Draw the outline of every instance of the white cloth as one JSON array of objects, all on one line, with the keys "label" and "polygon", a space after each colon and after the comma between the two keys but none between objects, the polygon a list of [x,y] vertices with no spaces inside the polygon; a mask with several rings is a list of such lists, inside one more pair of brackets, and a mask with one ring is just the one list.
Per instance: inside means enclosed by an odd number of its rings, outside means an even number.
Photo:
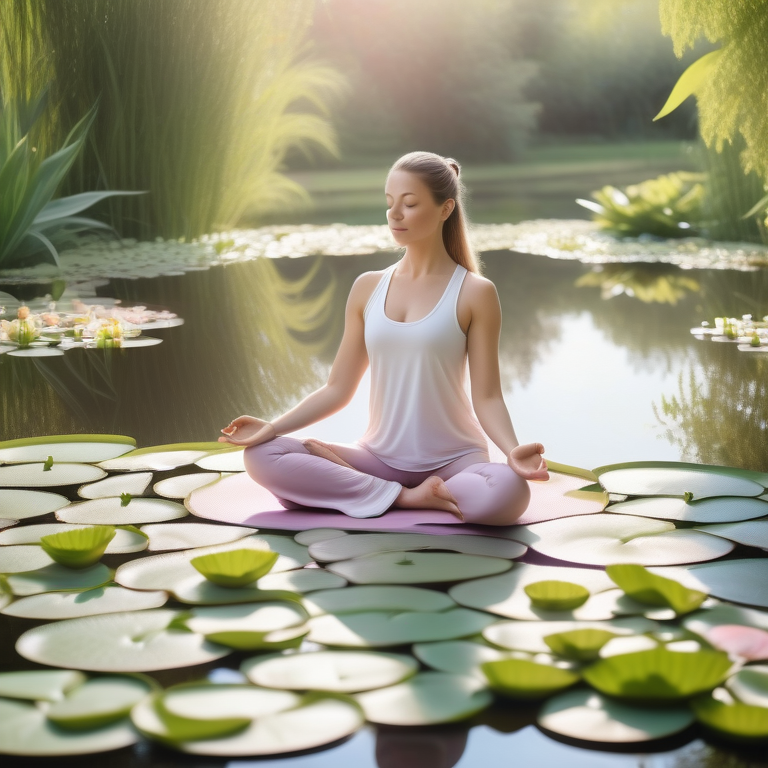
[{"label": "white cloth", "polygon": [[467,339],[457,320],[458,296],[467,270],[458,264],[443,295],[429,314],[415,322],[396,322],[386,316],[384,309],[387,292],[396,264],[386,269],[364,310],[365,339],[371,370],[371,386],[368,429],[358,442],[386,464],[397,469],[415,471],[434,469],[469,453],[481,453],[488,457],[488,443],[471,405],[466,389],[467,355]]}]

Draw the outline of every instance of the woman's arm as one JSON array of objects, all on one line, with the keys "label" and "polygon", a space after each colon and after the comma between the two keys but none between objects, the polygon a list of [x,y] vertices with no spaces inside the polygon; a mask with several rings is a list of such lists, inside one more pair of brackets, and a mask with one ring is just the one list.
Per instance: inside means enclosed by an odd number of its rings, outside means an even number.
[{"label": "woman's arm", "polygon": [[495,285],[487,279],[472,275],[468,296],[471,313],[471,319],[467,336],[467,344],[473,406],[479,422],[488,436],[508,458],[508,462],[516,472],[529,479],[544,479],[548,477],[545,461],[540,456],[544,449],[537,443],[520,446],[502,393],[499,366],[499,343],[501,328],[501,308]]},{"label": "woman's arm", "polygon": [[368,358],[364,340],[364,327],[363,310],[379,276],[370,272],[359,276],[353,284],[346,304],[344,333],[326,384],[306,397],[294,407],[269,423],[252,417],[238,417],[224,431],[224,441],[242,445],[250,445],[268,441],[278,435],[296,431],[323,419],[338,411],[350,402],[368,365]]}]

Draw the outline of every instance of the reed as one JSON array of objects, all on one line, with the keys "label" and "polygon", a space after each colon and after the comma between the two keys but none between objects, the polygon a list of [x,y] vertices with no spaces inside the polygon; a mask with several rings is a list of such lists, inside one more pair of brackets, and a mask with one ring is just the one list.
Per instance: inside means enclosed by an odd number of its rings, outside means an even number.
[{"label": "reed", "polygon": [[229,0],[215,3],[186,0],[9,0],[1,4],[0,88],[12,95],[51,83],[52,104],[41,146],[53,146],[98,99],[100,108],[87,145],[62,189],[68,193],[97,189],[148,190],[148,195],[109,201],[110,222],[124,235],[192,238],[211,231],[236,225],[246,209],[252,217],[301,199],[303,191],[279,172],[288,150],[318,148],[336,153],[335,135],[327,117],[329,102],[344,89],[339,73],[311,58],[305,39],[313,8],[313,0]]}]

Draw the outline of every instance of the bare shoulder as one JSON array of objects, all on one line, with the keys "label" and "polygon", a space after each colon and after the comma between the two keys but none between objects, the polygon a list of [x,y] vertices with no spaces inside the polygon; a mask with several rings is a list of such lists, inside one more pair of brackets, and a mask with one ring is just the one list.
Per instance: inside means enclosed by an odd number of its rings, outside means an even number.
[{"label": "bare shoulder", "polygon": [[362,313],[365,307],[379,282],[382,278],[385,270],[379,270],[361,273],[355,280],[350,290],[348,303]]},{"label": "bare shoulder", "polygon": [[498,293],[495,285],[491,280],[476,273],[468,272],[464,281],[464,291],[469,303],[472,308],[481,308],[489,303],[494,304],[498,304]]}]

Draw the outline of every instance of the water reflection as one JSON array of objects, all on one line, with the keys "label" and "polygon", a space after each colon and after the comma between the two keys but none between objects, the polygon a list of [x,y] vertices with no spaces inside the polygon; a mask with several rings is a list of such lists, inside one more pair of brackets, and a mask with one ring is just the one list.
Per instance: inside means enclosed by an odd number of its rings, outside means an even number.
[{"label": "water reflection", "polygon": [[609,299],[623,294],[636,298],[645,303],[676,304],[691,293],[698,293],[701,289],[700,282],[688,273],[678,268],[663,264],[606,264],[594,266],[590,271],[578,278],[575,284],[578,287],[600,287],[602,300]]},{"label": "water reflection", "polygon": [[456,765],[464,753],[470,728],[457,725],[453,727],[392,727],[382,726],[377,729],[375,755],[378,768],[450,768]]}]

